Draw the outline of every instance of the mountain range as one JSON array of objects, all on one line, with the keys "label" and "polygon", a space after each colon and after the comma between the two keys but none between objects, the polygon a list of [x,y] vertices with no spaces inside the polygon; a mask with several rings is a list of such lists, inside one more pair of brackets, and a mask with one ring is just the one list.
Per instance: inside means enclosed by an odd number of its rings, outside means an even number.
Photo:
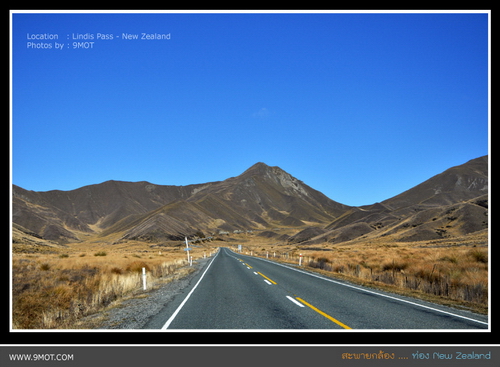
[{"label": "mountain range", "polygon": [[272,228],[292,228],[301,230],[286,240],[291,243],[339,243],[366,236],[386,236],[399,241],[418,241],[461,235],[486,229],[488,225],[488,156],[483,156],[447,170],[400,194],[379,203],[355,207],[338,203],[279,168],[257,163],[238,176],[221,181],[183,186],[156,185],[145,181],[138,182],[109,181],[68,191],[55,190],[43,192],[26,190],[16,185],[12,185],[12,224],[15,233],[63,244],[90,238],[114,243],[127,240],[158,242],[184,239],[184,236],[205,235],[236,231],[261,230],[273,237]]}]

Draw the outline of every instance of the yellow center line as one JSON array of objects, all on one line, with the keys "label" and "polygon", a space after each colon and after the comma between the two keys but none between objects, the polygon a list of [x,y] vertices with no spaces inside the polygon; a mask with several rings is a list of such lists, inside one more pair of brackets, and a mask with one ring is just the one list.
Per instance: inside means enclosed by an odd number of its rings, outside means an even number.
[{"label": "yellow center line", "polygon": [[345,329],[353,329],[339,321],[322,311],[310,304],[302,299],[298,297],[296,297],[297,300],[301,302],[305,305],[309,307],[323,316],[327,318],[333,322],[337,324]]},{"label": "yellow center line", "polygon": [[257,273],[269,281],[274,284],[278,284],[266,276],[259,272],[257,272]]},{"label": "yellow center line", "polygon": [[249,263],[244,263],[247,267],[251,268],[253,267],[248,264]]}]

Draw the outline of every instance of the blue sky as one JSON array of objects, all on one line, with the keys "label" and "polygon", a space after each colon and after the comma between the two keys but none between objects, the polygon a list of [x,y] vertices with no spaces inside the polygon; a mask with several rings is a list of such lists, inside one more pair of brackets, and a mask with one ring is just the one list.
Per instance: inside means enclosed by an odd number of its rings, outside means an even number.
[{"label": "blue sky", "polygon": [[[12,183],[34,191],[68,190],[109,180],[144,181],[167,185],[183,185],[221,180],[238,175],[257,162],[278,166],[334,200],[349,205],[367,205],[390,198],[457,164],[488,154],[488,13],[414,14],[298,14],[60,14],[12,14]],[[170,40],[123,40],[120,35],[145,33],[170,34]],[[73,33],[94,35],[92,49],[73,49]],[[28,40],[28,34],[59,34],[56,41]],[[27,48],[29,41],[52,43],[53,49]],[[113,35],[113,40],[96,40],[97,33]],[[54,48],[54,41],[65,45],[62,50]]]}]

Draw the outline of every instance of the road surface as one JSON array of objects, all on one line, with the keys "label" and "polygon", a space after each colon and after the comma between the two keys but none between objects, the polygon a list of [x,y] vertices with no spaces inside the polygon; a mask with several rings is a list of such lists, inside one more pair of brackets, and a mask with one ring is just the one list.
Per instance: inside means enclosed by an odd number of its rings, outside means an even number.
[{"label": "road surface", "polygon": [[341,330],[358,329],[483,329],[488,330],[488,317],[427,302],[359,286],[299,269],[293,266],[276,263],[269,260],[239,254],[222,247],[217,254],[211,259],[193,280],[189,287],[156,315],[150,319],[144,328],[165,330],[220,329],[277,329],[337,329]]}]

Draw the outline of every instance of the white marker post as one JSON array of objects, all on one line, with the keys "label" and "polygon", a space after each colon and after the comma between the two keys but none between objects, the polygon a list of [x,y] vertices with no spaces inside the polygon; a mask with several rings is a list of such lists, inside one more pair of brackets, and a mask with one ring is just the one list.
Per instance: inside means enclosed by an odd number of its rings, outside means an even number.
[{"label": "white marker post", "polygon": [[300,254],[299,255],[299,266],[303,265],[302,264],[302,256],[304,255]]},{"label": "white marker post", "polygon": [[186,248],[187,254],[187,259],[189,263],[190,261],[190,256],[188,242],[187,237],[185,237]]},{"label": "white marker post", "polygon": [[143,290],[146,290],[147,289],[146,282],[146,269],[144,266],[142,269],[142,274],[143,286]]}]

